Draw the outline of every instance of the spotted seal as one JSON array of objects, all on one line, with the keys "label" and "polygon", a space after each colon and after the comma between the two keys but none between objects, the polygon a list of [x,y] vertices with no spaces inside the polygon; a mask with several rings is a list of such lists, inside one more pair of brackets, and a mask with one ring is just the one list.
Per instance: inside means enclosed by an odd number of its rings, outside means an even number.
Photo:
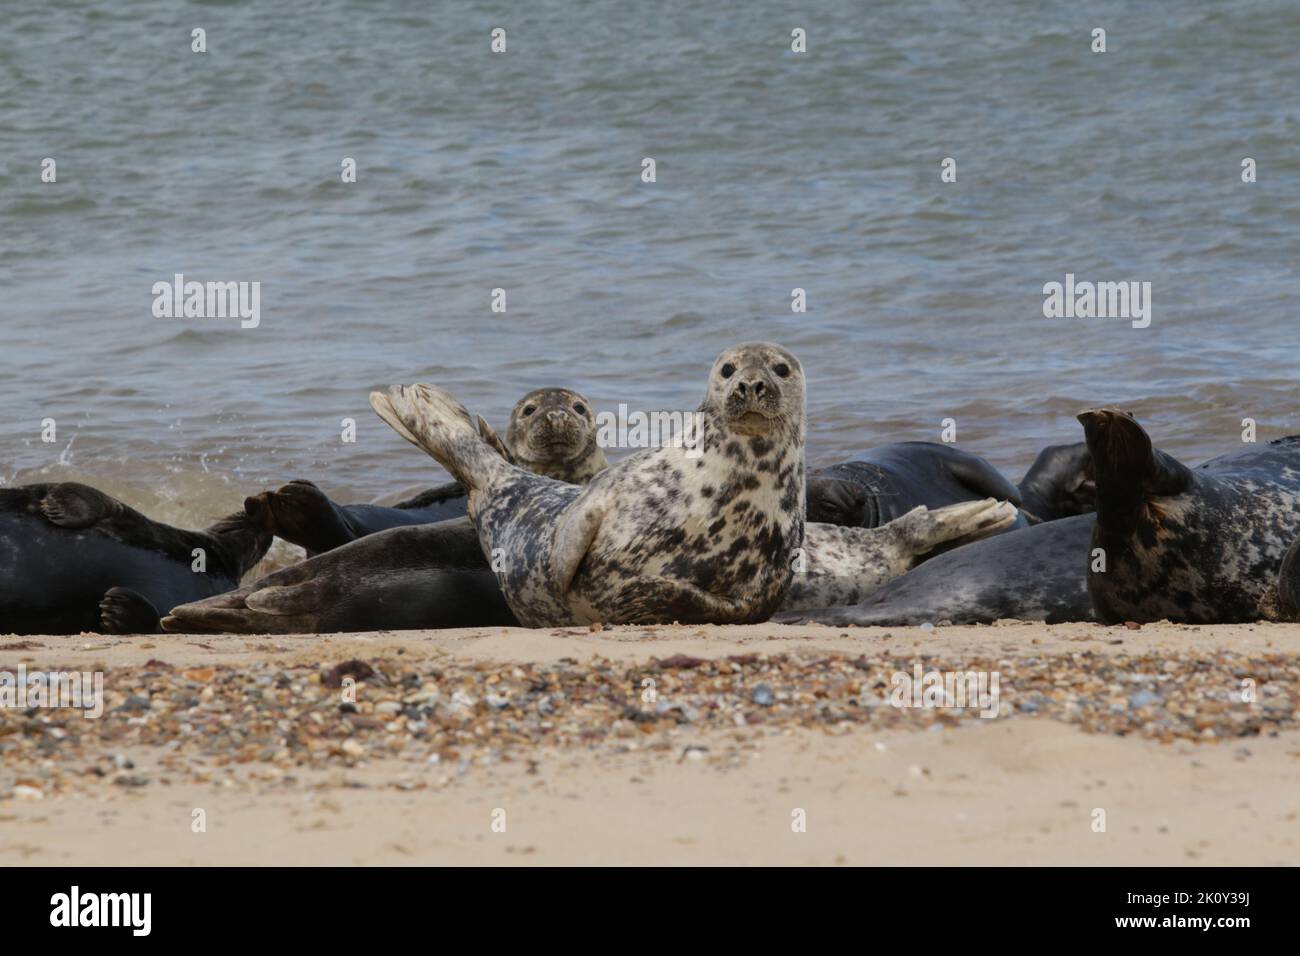
[{"label": "spotted seal", "polygon": [[[466,514],[465,489],[456,481],[429,489],[390,507],[369,504],[337,505],[315,483],[296,479],[276,489],[245,499],[245,513],[276,535],[307,550],[309,555],[324,553],[363,536],[394,527],[438,522]],[[507,458],[535,473],[574,483],[584,483],[609,464],[599,444],[592,405],[582,394],[567,388],[539,388],[528,393],[513,408],[504,443],[481,417],[478,421],[481,436]]]},{"label": "spotted seal", "polygon": [[1181,623],[1236,623],[1276,617],[1276,608],[1268,601],[1285,554],[1300,533],[1300,437],[1294,436],[1239,450],[1192,468],[1153,448],[1149,436],[1131,415],[1114,408],[1098,408],[1079,414],[1096,473],[1097,515],[1091,544],[1104,558],[1104,571],[1098,561],[1089,561],[1088,588],[1097,618],[1105,623],[1168,620]]},{"label": "spotted seal", "polygon": [[[173,609],[163,621],[165,629],[190,633],[330,633],[398,629],[517,625],[480,547],[477,529],[467,518],[437,523],[384,530],[274,573],[237,590]],[[796,553],[794,581],[783,602],[783,608],[812,607],[855,601],[924,558],[927,553],[955,539],[974,540],[1002,529],[1016,518],[1014,506],[990,499],[930,511],[922,506],[879,528],[865,529],[806,524],[802,553]]]},{"label": "spotted seal", "polygon": [[[159,628],[158,610],[229,590],[264,556],[272,540],[271,535],[241,514],[225,518],[202,531],[183,530],[157,522],[89,485],[68,482],[35,484],[0,490],[0,633],[155,633]],[[201,570],[194,570],[201,557]]]},{"label": "spotted seal", "polygon": [[522,624],[534,627],[598,622],[696,622],[741,623],[765,620],[778,608],[791,582],[791,557],[803,538],[805,495],[804,473],[805,387],[802,367],[792,354],[780,346],[758,342],[728,349],[714,361],[700,415],[702,437],[697,442],[649,449],[622,460],[579,487],[534,474],[505,461],[479,436],[463,406],[443,390],[431,385],[400,386],[370,396],[373,408],[401,435],[428,452],[469,490],[469,508],[485,554],[501,559],[499,578],[506,600]]}]

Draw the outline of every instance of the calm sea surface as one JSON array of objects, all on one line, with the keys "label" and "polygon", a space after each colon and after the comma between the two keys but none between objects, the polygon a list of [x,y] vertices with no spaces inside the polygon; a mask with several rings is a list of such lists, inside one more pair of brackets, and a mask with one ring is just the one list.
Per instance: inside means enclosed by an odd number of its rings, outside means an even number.
[{"label": "calm sea surface", "polygon": [[[714,355],[737,340],[774,339],[795,351],[808,371],[813,464],[894,439],[937,439],[943,418],[956,419],[960,443],[1018,476],[1043,444],[1081,439],[1074,411],[1112,402],[1134,409],[1163,447],[1194,462],[1240,446],[1241,418],[1256,418],[1262,439],[1300,431],[1296,366],[1300,206],[1300,10],[1294,2],[831,2],[794,7],[776,2],[288,2],[1,2],[0,9],[0,481],[89,480],[164,519],[199,525],[265,486],[309,477],[343,500],[363,500],[439,477],[437,466],[372,415],[366,393],[393,382],[436,381],[498,425],[526,389],[558,383],[583,390],[598,409],[694,409]],[[151,286],[178,273],[190,279],[261,282],[261,325],[243,330],[235,319],[155,318]],[[1043,317],[1044,282],[1078,280],[1151,282],[1154,310],[1146,330],[1118,320]],[[1092,28],[1107,29],[1107,53],[1090,52]],[[492,28],[506,28],[507,52],[489,52]],[[807,30],[807,54],[790,52],[793,28]],[[657,160],[657,183],[641,183],[642,158]],[[808,313],[791,313],[793,288],[807,290]],[[341,419],[357,420],[357,442],[340,442]],[[944,157],[957,160],[957,183],[939,181]],[[507,313],[490,311],[491,289],[506,289]],[[56,159],[57,183],[40,182],[43,158]],[[340,182],[343,158],[356,159],[357,183]],[[1242,158],[1256,160],[1258,182],[1241,182]],[[193,28],[206,30],[207,54],[190,51]],[[55,443],[40,440],[44,418],[57,422]]]}]

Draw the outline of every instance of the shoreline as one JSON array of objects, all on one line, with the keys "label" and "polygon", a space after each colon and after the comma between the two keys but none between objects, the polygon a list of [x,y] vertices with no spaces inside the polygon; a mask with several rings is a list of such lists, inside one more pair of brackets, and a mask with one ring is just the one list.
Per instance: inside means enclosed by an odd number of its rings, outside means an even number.
[{"label": "shoreline", "polygon": [[[106,709],[96,721],[66,709],[0,710],[0,860],[18,863],[139,864],[474,864],[657,863],[1226,865],[1294,862],[1300,809],[1300,624],[1141,627],[1007,622],[930,630],[775,625],[618,627],[609,630],[492,628],[302,636],[197,635],[0,637],[0,669],[103,671]],[[893,674],[925,669],[999,674],[997,717],[979,717],[979,710],[889,705]],[[348,676],[356,682],[355,704],[342,697]],[[1106,832],[1095,832],[1097,810],[1106,812]]]}]

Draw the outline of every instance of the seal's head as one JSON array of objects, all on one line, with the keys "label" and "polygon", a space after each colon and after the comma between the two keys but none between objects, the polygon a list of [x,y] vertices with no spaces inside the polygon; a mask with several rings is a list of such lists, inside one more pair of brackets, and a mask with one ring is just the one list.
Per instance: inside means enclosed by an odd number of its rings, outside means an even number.
[{"label": "seal's head", "polygon": [[1021,481],[1022,509],[1040,520],[1054,520],[1095,511],[1096,488],[1093,461],[1085,442],[1076,444],[1048,446],[1041,451]]},{"label": "seal's head", "polygon": [[867,527],[870,515],[869,504],[870,492],[862,484],[842,479],[818,475],[807,479],[807,521],[850,527]]},{"label": "seal's head", "polygon": [[590,402],[578,392],[563,388],[542,388],[529,392],[513,408],[505,442],[516,462],[537,473],[576,483],[586,481],[608,464],[598,444],[595,420]]},{"label": "seal's head", "polygon": [[727,349],[716,359],[710,374],[708,390],[700,410],[711,420],[732,434],[781,440],[796,439],[802,443],[804,426],[805,384],[802,366],[790,351],[778,345],[766,343],[746,343]]}]

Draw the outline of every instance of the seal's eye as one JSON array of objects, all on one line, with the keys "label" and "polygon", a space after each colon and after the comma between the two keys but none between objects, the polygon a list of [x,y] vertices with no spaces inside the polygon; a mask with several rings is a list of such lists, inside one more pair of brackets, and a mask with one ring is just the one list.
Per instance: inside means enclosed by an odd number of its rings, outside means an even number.
[{"label": "seal's eye", "polygon": [[783,378],[789,377],[790,369],[788,365],[784,363],[779,363],[772,368],[778,377]]},{"label": "seal's eye", "polygon": [[580,415],[586,415],[587,411],[586,407],[582,403],[578,403],[573,406],[573,410]]},{"label": "seal's eye", "polygon": [[725,379],[731,378],[735,371],[735,366],[731,363],[725,363],[720,370],[721,376]]},{"label": "seal's eye", "polygon": [[525,417],[531,416],[536,410],[536,407],[532,405],[526,405],[521,414]]}]

